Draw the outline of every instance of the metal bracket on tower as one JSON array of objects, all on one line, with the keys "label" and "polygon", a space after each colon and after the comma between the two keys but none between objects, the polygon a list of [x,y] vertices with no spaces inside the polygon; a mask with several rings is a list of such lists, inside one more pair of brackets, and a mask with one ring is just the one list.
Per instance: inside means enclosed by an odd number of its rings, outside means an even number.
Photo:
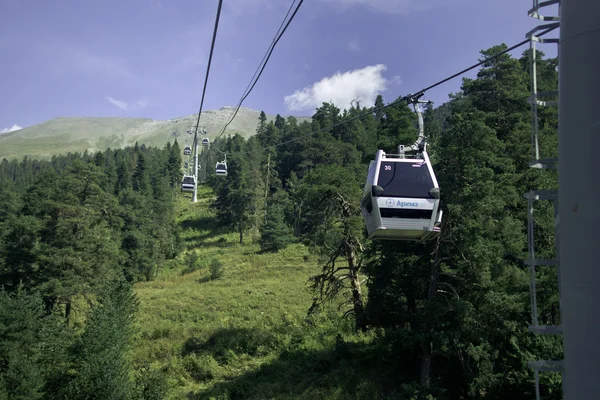
[{"label": "metal bracket on tower", "polygon": [[203,133],[204,129],[200,126],[197,131],[195,126],[193,128],[194,138],[193,143],[194,147],[193,156],[193,167],[194,169],[193,174],[195,178],[195,183],[192,198],[192,203],[196,203],[197,201],[198,182],[199,178],[198,169],[199,169],[198,156],[198,130]]},{"label": "metal bracket on tower", "polygon": [[[533,190],[524,195],[528,202],[528,258],[524,263],[530,267],[530,290],[532,323],[529,327],[530,332],[537,334],[554,335],[562,336],[562,327],[558,325],[540,325],[538,320],[537,303],[536,272],[537,267],[546,266],[556,266],[559,291],[559,300],[561,295],[560,286],[560,259],[558,226],[559,222],[558,203],[558,190]],[[530,168],[545,169],[558,169],[558,158],[540,158],[539,139],[539,120],[538,111],[539,107],[556,107],[558,103],[558,89],[553,91],[538,91],[536,49],[536,43],[544,44],[546,43],[559,44],[559,39],[555,37],[540,37],[539,32],[550,30],[545,34],[550,34],[560,27],[560,0],[533,0],[533,6],[528,12],[529,16],[543,22],[525,35],[530,41],[530,52],[531,96],[527,99],[531,107],[532,125],[531,141],[532,145],[532,160],[529,164]],[[534,227],[534,201],[542,200],[553,201],[554,212],[556,243],[556,259],[536,259],[535,252]],[[564,364],[562,360],[541,360],[528,363],[528,366],[534,370],[536,399],[540,400],[539,372],[564,372]],[[546,15],[541,12],[549,6],[559,6],[557,15]]]},{"label": "metal bracket on tower", "polygon": [[560,0],[549,0],[543,1],[537,0],[533,0],[533,7],[528,11],[528,15],[533,18],[543,21],[553,21],[552,23],[540,24],[526,34],[526,38],[530,39],[530,58],[531,94],[528,100],[531,107],[532,115],[532,143],[533,159],[529,166],[534,168],[551,169],[557,168],[557,158],[544,159],[540,159],[539,150],[539,134],[538,107],[545,107],[547,106],[558,107],[558,88],[553,91],[538,91],[537,70],[536,43],[544,44],[549,43],[556,44],[558,48],[559,41],[558,37],[539,37],[539,33],[546,30],[551,30],[545,35],[554,33],[560,26],[560,15],[554,16],[541,15],[540,11],[546,7],[556,5],[560,13]]}]

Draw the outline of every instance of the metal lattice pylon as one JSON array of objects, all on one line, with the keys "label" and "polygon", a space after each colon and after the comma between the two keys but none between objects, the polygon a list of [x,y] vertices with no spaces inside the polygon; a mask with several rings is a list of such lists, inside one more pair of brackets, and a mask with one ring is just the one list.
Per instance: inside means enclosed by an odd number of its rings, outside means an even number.
[{"label": "metal lattice pylon", "polygon": [[[562,335],[562,327],[553,325],[539,325],[538,320],[536,286],[536,267],[541,266],[555,266],[557,270],[557,275],[560,299],[560,275],[559,236],[558,232],[559,216],[558,190],[533,190],[523,195],[528,201],[528,244],[529,256],[525,263],[529,266],[531,275],[530,288],[532,323],[528,330],[536,334]],[[559,44],[559,37],[542,37],[538,36],[542,31],[550,30],[549,34],[556,34],[560,24],[560,0],[533,0],[533,6],[528,12],[529,16],[538,20],[541,23],[525,35],[530,41],[531,95],[529,99],[532,117],[532,151],[533,159],[530,163],[530,168],[545,169],[558,169],[558,158],[540,158],[538,108],[543,107],[558,107],[558,90],[549,92],[538,92],[536,53],[536,44]],[[535,253],[534,228],[534,202],[542,200],[553,201],[556,239],[556,258],[547,260],[537,259]],[[539,372],[563,372],[563,360],[539,360],[527,364],[534,370],[535,376],[536,399],[540,400]],[[557,16],[548,16],[543,12],[548,6],[558,6]],[[540,100],[549,98],[553,100]]]}]

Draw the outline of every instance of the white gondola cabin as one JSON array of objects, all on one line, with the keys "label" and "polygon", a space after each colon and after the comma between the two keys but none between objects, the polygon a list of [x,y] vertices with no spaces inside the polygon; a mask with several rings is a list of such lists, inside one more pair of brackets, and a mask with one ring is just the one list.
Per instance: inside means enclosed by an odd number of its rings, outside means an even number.
[{"label": "white gondola cabin", "polygon": [[216,165],[216,175],[221,176],[227,176],[227,167],[226,162],[222,161],[224,162],[217,162]]},{"label": "white gondola cabin", "polygon": [[202,140],[202,144],[205,148],[206,147],[209,145],[209,139],[207,138],[203,138]]},{"label": "white gondola cabin", "polygon": [[374,239],[420,241],[431,239],[439,236],[442,217],[442,212],[439,208],[440,204],[440,193],[438,183],[426,152],[422,153],[423,158],[407,158],[397,155],[386,154],[383,150],[378,150],[375,160],[371,161],[361,203],[362,214],[367,228],[369,238]]},{"label": "white gondola cabin", "polygon": [[184,175],[182,181],[181,190],[184,192],[193,192],[196,184],[196,181],[195,176],[191,175]]},{"label": "white gondola cabin", "polygon": [[184,147],[184,151],[183,149],[184,155],[191,155],[192,153],[191,148],[192,147],[187,145],[185,146]]}]

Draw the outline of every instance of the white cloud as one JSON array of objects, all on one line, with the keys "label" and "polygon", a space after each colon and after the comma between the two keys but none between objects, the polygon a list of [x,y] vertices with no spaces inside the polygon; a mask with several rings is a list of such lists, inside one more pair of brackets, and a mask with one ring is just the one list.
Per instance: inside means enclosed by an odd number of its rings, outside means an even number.
[{"label": "white cloud", "polygon": [[112,104],[121,109],[126,111],[128,109],[128,105],[127,103],[123,101],[117,100],[109,96],[105,97],[105,99]]},{"label": "white cloud", "polygon": [[105,99],[110,103],[124,111],[133,110],[138,110],[143,109],[149,105],[149,101],[145,98],[143,98],[134,102],[130,103],[120,100],[114,98],[106,95]]},{"label": "white cloud", "polygon": [[141,99],[136,101],[134,107],[137,108],[142,109],[147,107],[150,103],[147,98],[143,98]]},{"label": "white cloud", "polygon": [[352,39],[348,44],[348,49],[351,51],[359,51],[360,49],[360,45],[358,39]]},{"label": "white cloud", "polygon": [[17,131],[22,129],[24,128],[16,124],[13,124],[11,127],[0,130],[0,134],[2,134]]},{"label": "white cloud", "polygon": [[342,73],[338,71],[334,75],[324,78],[310,86],[297,90],[292,94],[284,97],[284,102],[287,108],[291,111],[295,111],[306,110],[319,107],[325,102],[333,102],[337,107],[344,108],[350,108],[352,100],[359,100],[364,103],[373,103],[377,95],[387,89],[390,84],[398,83],[398,76],[388,81],[382,74],[387,68],[382,64],[378,64],[359,69],[348,71]]}]

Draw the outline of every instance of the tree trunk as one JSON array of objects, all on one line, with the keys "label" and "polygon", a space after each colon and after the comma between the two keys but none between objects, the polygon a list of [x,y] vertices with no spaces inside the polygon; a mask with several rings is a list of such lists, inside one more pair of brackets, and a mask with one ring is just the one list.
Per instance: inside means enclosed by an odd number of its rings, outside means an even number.
[{"label": "tree trunk", "polygon": [[431,364],[432,342],[427,341],[422,344],[421,353],[421,385],[425,387],[429,387],[431,378]]},{"label": "tree trunk", "polygon": [[238,226],[239,238],[239,243],[242,244],[243,244],[243,228],[241,224]]},{"label": "tree trunk", "polygon": [[44,304],[45,312],[48,314],[50,314],[57,300],[56,297],[52,296],[44,299]]},{"label": "tree trunk", "polygon": [[65,312],[65,318],[67,323],[69,322],[72,309],[71,301],[69,299],[66,303]]},{"label": "tree trunk", "polygon": [[271,155],[269,152],[268,157],[267,167],[266,174],[265,197],[264,198],[265,208],[265,212],[264,216],[265,222],[266,224],[267,216],[267,209],[269,189],[270,166],[270,159]]},{"label": "tree trunk", "polygon": [[356,254],[353,246],[349,245],[348,244],[346,253],[349,269],[352,296],[353,298],[353,308],[355,316],[355,331],[366,331],[366,316],[361,288],[360,278],[356,261]]},{"label": "tree trunk", "polygon": [[[425,387],[429,387],[431,382],[432,358],[432,354],[433,344],[427,336],[432,332],[434,327],[430,326],[425,326],[423,330],[424,337],[421,349],[421,385]],[[430,278],[427,298],[429,302],[435,298],[437,290],[438,276],[438,268],[441,261],[440,256],[440,245],[441,239],[438,238],[434,254],[435,254],[434,259],[430,265]]]}]

